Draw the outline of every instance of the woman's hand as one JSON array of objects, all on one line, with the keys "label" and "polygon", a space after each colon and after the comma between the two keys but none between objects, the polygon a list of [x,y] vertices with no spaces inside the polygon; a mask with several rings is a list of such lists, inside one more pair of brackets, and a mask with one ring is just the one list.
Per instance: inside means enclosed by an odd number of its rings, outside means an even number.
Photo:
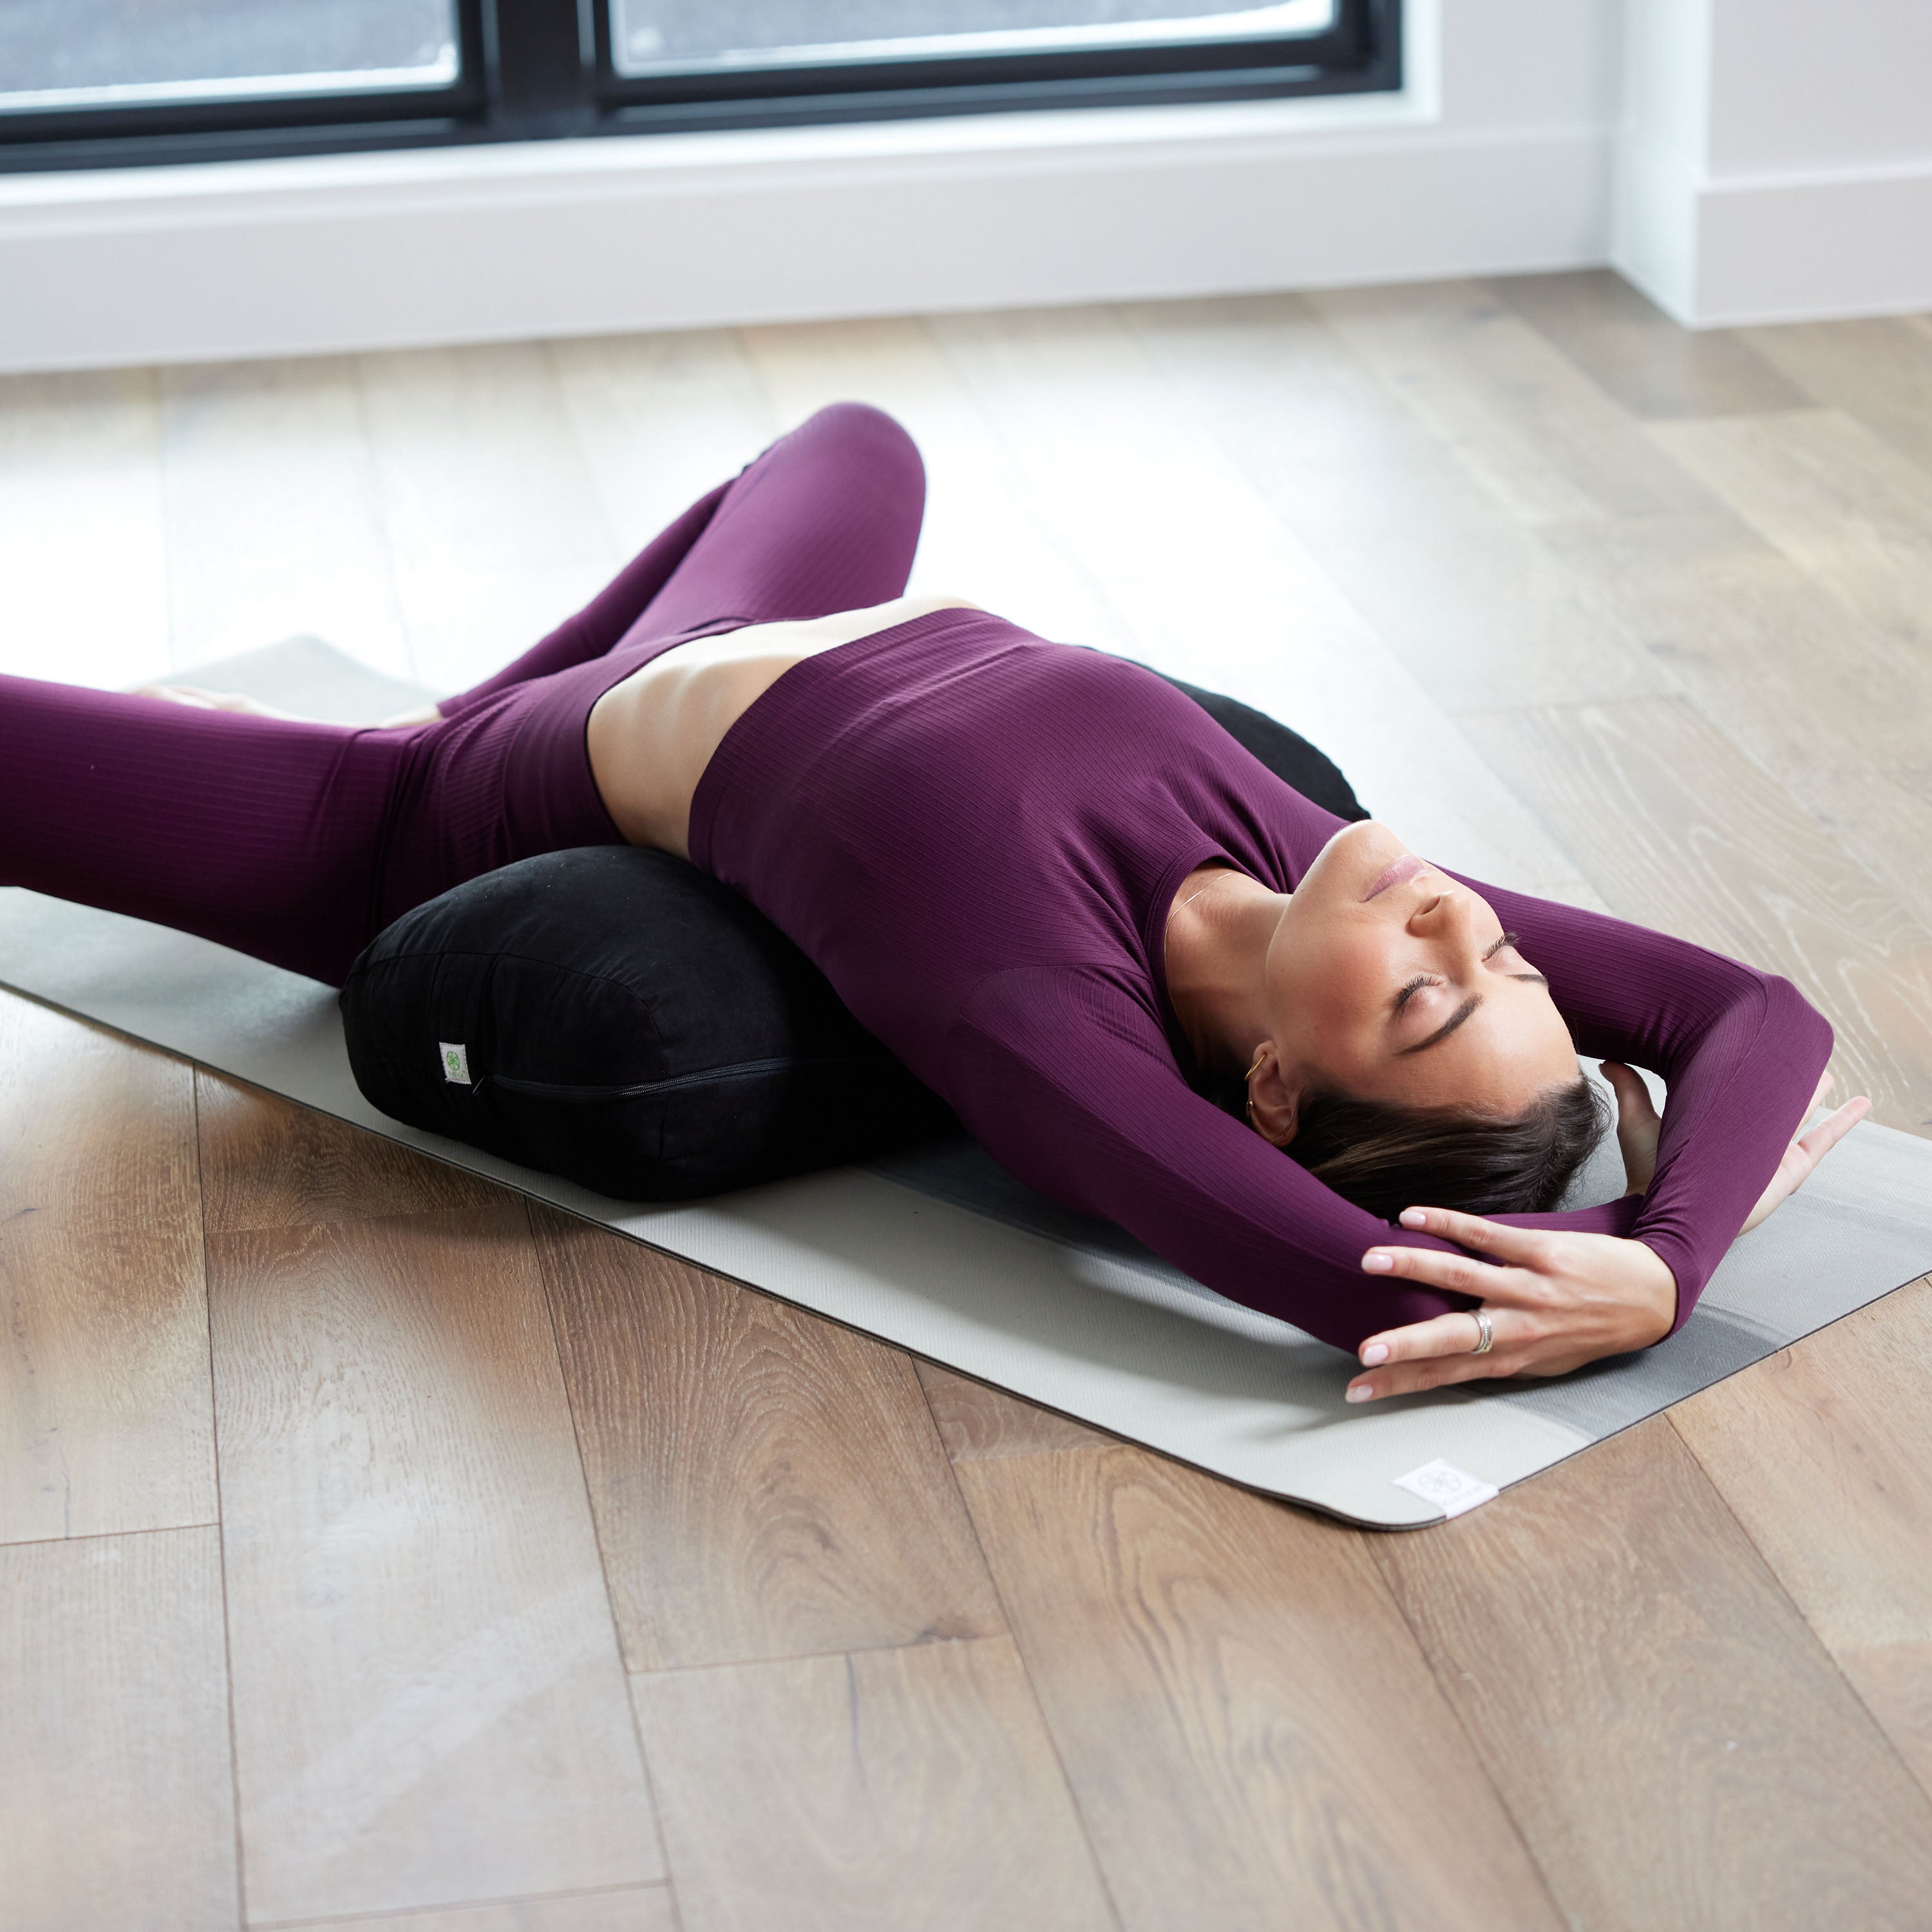
[{"label": "woman's hand", "polygon": [[1676,1312],[1676,1282],[1668,1265],[1641,1240],[1599,1234],[1526,1229],[1451,1210],[1411,1208],[1400,1216],[1403,1226],[1430,1233],[1502,1263],[1497,1266],[1464,1256],[1403,1246],[1372,1249],[1363,1258],[1364,1269],[1477,1298],[1490,1321],[1494,1340],[1488,1352],[1472,1354],[1481,1331],[1473,1312],[1456,1312],[1367,1338],[1358,1352],[1364,1367],[1376,1372],[1358,1377],[1346,1390],[1352,1403],[1481,1378],[1562,1375],[1594,1360],[1648,1346],[1669,1333]]},{"label": "woman's hand", "polygon": [[[1763,1221],[1810,1178],[1824,1156],[1870,1110],[1869,1098],[1860,1095],[1848,1101],[1806,1132],[1795,1136],[1785,1150],[1778,1168],[1739,1232],[1747,1233]],[[1628,1193],[1645,1194],[1652,1183],[1660,1123],[1642,1080],[1627,1065],[1606,1061],[1602,1068],[1616,1094],[1618,1106],[1618,1137],[1625,1166]],[[1828,1072],[1822,1075],[1801,1119],[1800,1126],[1824,1102],[1834,1082]]]},{"label": "woman's hand", "polygon": [[1625,1168],[1628,1194],[1646,1194],[1653,1179],[1661,1123],[1642,1078],[1628,1065],[1605,1060],[1600,1070],[1612,1089],[1618,1106],[1617,1136]]},{"label": "woman's hand", "polygon": [[[1808,1179],[1823,1156],[1871,1109],[1869,1098],[1859,1095],[1846,1102],[1807,1131],[1795,1136],[1786,1148],[1777,1170],[1740,1232],[1747,1233],[1758,1226]],[[1799,1126],[1823,1102],[1834,1084],[1830,1074],[1822,1074]]]},{"label": "woman's hand", "polygon": [[[1398,1247],[1372,1249],[1363,1258],[1364,1271],[1394,1275],[1479,1298],[1495,1338],[1489,1352],[1472,1354],[1482,1332],[1473,1312],[1457,1312],[1369,1337],[1358,1352],[1364,1366],[1378,1372],[1356,1378],[1346,1390],[1351,1402],[1413,1392],[1478,1378],[1561,1375],[1598,1358],[1649,1346],[1668,1333],[1676,1314],[1676,1283],[1667,1265],[1640,1239],[1522,1229],[1450,1210],[1410,1208],[1400,1216],[1404,1226],[1430,1233],[1503,1264],[1498,1266],[1436,1251]],[[1821,1160],[1870,1109],[1869,1099],[1859,1096],[1794,1138],[1741,1232],[1756,1227],[1810,1177]],[[1643,1194],[1652,1183],[1660,1123],[1642,1079],[1628,1066],[1606,1061],[1603,1068],[1618,1097],[1618,1132],[1630,1193]],[[1824,1074],[1804,1112],[1808,1118],[1828,1095],[1833,1081]]]}]

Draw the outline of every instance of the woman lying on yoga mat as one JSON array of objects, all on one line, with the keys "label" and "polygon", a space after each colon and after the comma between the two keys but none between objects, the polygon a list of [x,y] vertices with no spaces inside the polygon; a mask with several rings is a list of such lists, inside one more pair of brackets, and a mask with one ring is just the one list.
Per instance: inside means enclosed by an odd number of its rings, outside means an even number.
[{"label": "woman lying on yoga mat", "polygon": [[[1357,1400],[1484,1375],[1552,1374],[1658,1340],[1683,1320],[1730,1240],[1786,1196],[1864,1108],[1856,1101],[1794,1142],[1822,1082],[1831,1031],[1787,982],[1645,929],[1445,874],[1372,820],[1346,824],[1273,777],[1185,696],[1119,658],[1048,642],[958,599],[903,600],[924,501],[918,454],[890,418],[850,404],[822,412],[686,513],[584,610],[500,674],[416,718],[365,730],[0,679],[0,879],[189,931],[332,983],[392,919],[462,881],[532,854],[626,840],[684,855],[752,901],[819,965],[849,1006],[1016,1176],[1067,1205],[1112,1219],[1206,1286],[1360,1353]],[[1598,1132],[1579,1052],[1654,1067],[1670,1089],[1660,1131],[1628,1070],[1616,1068],[1634,1194],[1582,1213],[1550,1212]]]}]

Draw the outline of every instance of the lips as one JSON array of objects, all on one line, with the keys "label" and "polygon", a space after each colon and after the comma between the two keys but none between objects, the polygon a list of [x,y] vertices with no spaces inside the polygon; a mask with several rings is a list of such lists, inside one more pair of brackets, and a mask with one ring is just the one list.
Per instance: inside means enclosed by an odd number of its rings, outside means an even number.
[{"label": "lips", "polygon": [[1376,877],[1363,896],[1364,902],[1371,900],[1388,890],[1412,878],[1427,868],[1427,862],[1413,854],[1406,854],[1390,864]]}]

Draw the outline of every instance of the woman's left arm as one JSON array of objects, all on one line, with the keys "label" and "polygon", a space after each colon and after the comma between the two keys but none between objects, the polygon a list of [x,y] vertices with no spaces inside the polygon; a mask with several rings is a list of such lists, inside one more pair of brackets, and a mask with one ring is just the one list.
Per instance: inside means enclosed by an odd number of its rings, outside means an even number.
[{"label": "woman's left arm", "polygon": [[[1847,1101],[1808,1131],[1794,1135],[1785,1147],[1777,1168],[1739,1232],[1749,1232],[1761,1223],[1808,1179],[1825,1154],[1871,1109],[1868,1096],[1859,1096]],[[1662,1124],[1643,1082],[1631,1067],[1606,1060],[1601,1068],[1616,1095],[1618,1114],[1617,1132],[1626,1172],[1628,1196],[1646,1197],[1653,1183]],[[1803,1117],[1808,1120],[1823,1106],[1835,1082],[1826,1072],[1820,1076]]]},{"label": "woman's left arm", "polygon": [[1856,1100],[1806,1133],[1832,1041],[1829,1027],[1787,982],[1683,942],[1622,922],[1480,886],[1546,977],[1582,1052],[1653,1066],[1666,1078],[1670,1096],[1662,1123],[1618,1084],[1622,1138],[1635,1198],[1574,1214],[1478,1219],[1420,1204],[1402,1217],[1404,1226],[1454,1240],[1483,1260],[1398,1247],[1367,1251],[1363,1268],[1480,1298],[1493,1344],[1473,1354],[1484,1324],[1462,1312],[1366,1338],[1358,1352],[1370,1373],[1351,1385],[1352,1400],[1400,1393],[1480,1376],[1561,1373],[1592,1359],[1650,1344],[1680,1327],[1732,1239],[1775,1208],[1868,1108]]}]

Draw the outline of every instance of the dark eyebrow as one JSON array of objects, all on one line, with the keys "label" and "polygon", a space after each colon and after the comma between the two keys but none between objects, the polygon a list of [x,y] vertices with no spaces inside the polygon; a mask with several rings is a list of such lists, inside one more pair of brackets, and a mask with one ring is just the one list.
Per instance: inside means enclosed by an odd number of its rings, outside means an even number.
[{"label": "dark eyebrow", "polygon": [[1409,1047],[1399,1049],[1395,1057],[1405,1057],[1425,1051],[1439,1043],[1454,1032],[1470,1018],[1482,1003],[1481,995],[1476,994],[1465,1000],[1445,1023],[1424,1040]]},{"label": "dark eyebrow", "polygon": [[[1423,1040],[1411,1046],[1398,1050],[1395,1057],[1403,1057],[1424,1051],[1441,1042],[1466,1022],[1481,1004],[1481,995],[1476,994],[1466,1000],[1442,1026]],[[1547,986],[1547,982],[1544,975],[1533,972],[1504,976],[1514,980]]]}]

